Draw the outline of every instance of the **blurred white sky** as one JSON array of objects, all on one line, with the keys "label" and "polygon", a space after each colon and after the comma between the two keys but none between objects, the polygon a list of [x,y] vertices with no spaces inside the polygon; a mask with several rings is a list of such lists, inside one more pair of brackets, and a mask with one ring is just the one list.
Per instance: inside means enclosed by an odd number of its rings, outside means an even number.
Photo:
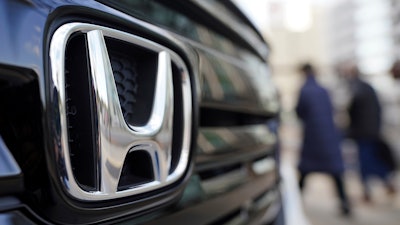
[{"label": "blurred white sky", "polygon": [[285,24],[289,30],[297,32],[301,32],[308,29],[312,24],[310,12],[310,5],[314,5],[327,6],[338,1],[326,0],[233,0],[248,16],[258,29],[262,31],[268,31],[270,22],[269,9],[268,3],[277,3],[285,5]]},{"label": "blurred white sky", "polygon": [[[393,22],[391,17],[392,9],[392,0],[231,0],[236,3],[274,47],[280,50],[275,55],[282,53],[281,57],[275,57],[282,63],[288,64],[290,59],[297,63],[301,58],[306,61],[313,59],[323,64],[333,65],[345,59],[353,58],[357,63],[364,74],[384,74],[389,70],[394,59],[393,51],[395,40],[392,33],[396,32],[393,27]],[[283,32],[285,36],[279,36]]]}]

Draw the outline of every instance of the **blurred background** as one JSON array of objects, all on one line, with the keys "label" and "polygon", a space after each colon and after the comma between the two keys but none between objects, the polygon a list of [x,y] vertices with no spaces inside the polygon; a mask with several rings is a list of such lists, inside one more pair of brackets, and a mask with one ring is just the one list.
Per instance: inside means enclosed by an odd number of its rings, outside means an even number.
[{"label": "blurred background", "polygon": [[[353,208],[353,215],[349,217],[341,217],[337,211],[337,202],[330,178],[319,173],[308,177],[306,188],[302,194],[293,189],[297,183],[296,167],[302,138],[301,125],[294,111],[303,79],[298,72],[299,64],[309,61],[316,67],[320,83],[328,89],[335,109],[335,122],[339,129],[344,129],[348,123],[347,108],[350,96],[344,80],[338,76],[336,68],[342,62],[355,61],[363,75],[362,79],[371,84],[378,94],[382,109],[382,132],[392,149],[395,160],[400,163],[400,82],[391,76],[390,71],[394,62],[400,55],[400,1],[396,0],[234,0],[250,18],[271,46],[270,61],[274,80],[280,94],[282,105],[282,125],[281,129],[282,149],[282,173],[286,187],[291,190],[285,198],[287,211],[286,217],[289,225],[296,224],[400,224],[400,196],[398,192],[394,195],[387,195],[384,185],[378,179],[370,181],[372,185],[372,201],[368,203],[363,201],[358,169],[357,150],[352,140],[343,139],[342,149],[346,167],[345,181]],[[399,173],[394,174],[396,190],[400,189]]]}]

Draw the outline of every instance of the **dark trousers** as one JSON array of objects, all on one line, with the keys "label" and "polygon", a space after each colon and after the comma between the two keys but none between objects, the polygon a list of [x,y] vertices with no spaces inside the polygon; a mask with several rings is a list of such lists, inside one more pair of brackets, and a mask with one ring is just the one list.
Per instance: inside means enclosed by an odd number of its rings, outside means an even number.
[{"label": "dark trousers", "polygon": [[389,189],[393,188],[390,179],[390,174],[391,170],[389,165],[380,157],[381,151],[380,153],[379,145],[378,141],[373,139],[357,139],[356,142],[358,146],[358,151],[360,170],[361,178],[363,185],[364,193],[364,197],[369,200],[370,196],[370,188],[368,184],[368,178],[375,175],[381,179]]},{"label": "dark trousers", "polygon": [[[343,179],[341,174],[329,174],[332,178],[334,182],[338,197],[340,198],[341,203],[341,207],[349,207],[349,203],[347,195],[345,191]],[[309,173],[302,172],[300,173],[300,177],[299,184],[300,190],[304,190],[305,180],[306,177]]]}]

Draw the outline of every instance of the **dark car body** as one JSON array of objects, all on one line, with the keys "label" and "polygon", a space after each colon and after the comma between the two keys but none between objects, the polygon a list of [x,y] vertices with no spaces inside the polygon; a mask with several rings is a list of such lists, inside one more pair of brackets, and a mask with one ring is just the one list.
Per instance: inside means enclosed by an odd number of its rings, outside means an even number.
[{"label": "dark car body", "polygon": [[0,1],[0,224],[233,224],[271,224],[281,219],[281,201],[279,189],[277,125],[279,105],[267,62],[269,47],[258,32],[231,1],[163,1],[125,0],[121,1],[29,0]]}]

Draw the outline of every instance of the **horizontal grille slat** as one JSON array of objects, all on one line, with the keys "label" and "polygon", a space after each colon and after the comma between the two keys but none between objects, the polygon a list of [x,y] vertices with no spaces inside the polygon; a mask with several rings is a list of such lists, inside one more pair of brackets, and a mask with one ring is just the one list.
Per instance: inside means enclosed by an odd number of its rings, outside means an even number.
[{"label": "horizontal grille slat", "polygon": [[206,168],[202,170],[197,170],[200,177],[201,183],[202,188],[207,195],[213,195],[223,193],[231,190],[245,183],[250,181],[251,177],[255,177],[267,175],[271,179],[276,180],[278,177],[276,165],[274,157],[269,155],[266,155],[253,160],[251,160],[234,164],[224,165],[218,165],[214,167]]},{"label": "horizontal grille slat", "polygon": [[201,114],[200,123],[200,127],[234,127],[254,125],[265,124],[273,118],[276,117],[271,115],[263,115],[246,113],[235,111],[230,110],[232,109],[226,108],[221,109],[215,108],[202,106],[200,110],[200,116]]},{"label": "horizontal grille slat", "polygon": [[[213,224],[221,221],[225,222],[224,218],[229,218],[232,212],[236,212],[238,209],[242,209],[251,214],[265,213],[265,210],[261,211],[257,211],[257,199],[267,193],[274,189],[276,182],[276,176],[271,176],[267,174],[260,176],[249,176],[249,180],[242,185],[232,190],[224,192],[224,193],[209,199],[191,207],[184,207],[179,213],[169,214],[159,220],[155,220],[145,224],[147,225],[164,224],[173,224],[177,221],[184,221],[189,224],[194,221],[198,224]],[[277,195],[271,202],[279,200]]]},{"label": "horizontal grille slat", "polygon": [[200,128],[198,138],[198,153],[196,159],[196,167],[198,171],[201,171],[213,168],[217,169],[222,166],[231,165],[237,163],[245,163],[266,155],[274,155],[275,147],[276,149],[277,139],[276,135],[268,126],[264,125],[255,125],[239,127],[221,128],[214,127],[208,128]]},{"label": "horizontal grille slat", "polygon": [[276,143],[277,139],[275,134],[269,130],[268,126],[264,125],[257,125],[237,127],[223,128],[225,127],[201,128],[200,127],[198,141],[199,150],[199,154],[204,155],[216,154],[225,153],[230,153],[240,151],[245,151],[249,152],[251,149],[263,147],[269,149]]}]

